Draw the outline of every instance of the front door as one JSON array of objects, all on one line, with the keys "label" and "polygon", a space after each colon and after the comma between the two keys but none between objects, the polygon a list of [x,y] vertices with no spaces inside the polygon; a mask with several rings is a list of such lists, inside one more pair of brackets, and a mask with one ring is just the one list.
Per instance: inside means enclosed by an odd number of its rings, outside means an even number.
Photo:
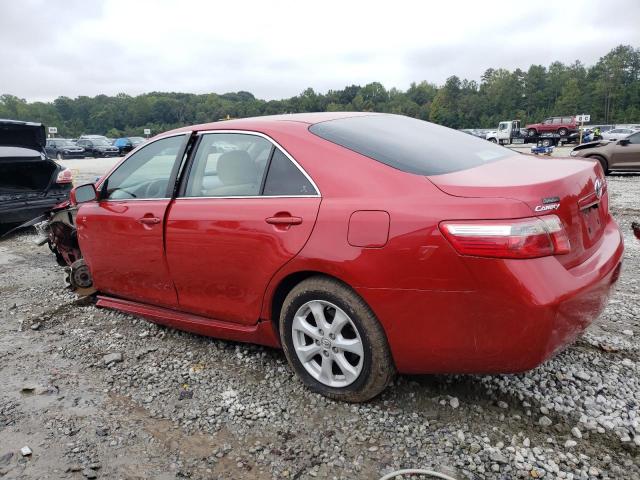
[{"label": "front door", "polygon": [[640,169],[640,131],[627,137],[628,144],[624,145],[615,145],[612,161],[609,167],[615,170],[632,170],[636,171]]},{"label": "front door", "polygon": [[255,324],[258,319],[264,294],[272,275],[302,249],[313,229],[321,199],[315,186],[293,160],[262,135],[247,133],[208,133],[201,136],[180,195],[169,208],[166,231],[167,261],[177,290],[180,309],[217,319],[243,324]]},{"label": "front door", "polygon": [[136,301],[171,307],[177,305],[177,296],[167,268],[164,252],[163,234],[165,216],[188,135],[182,134],[153,141],[131,156],[113,171],[101,185],[99,201],[81,204],[77,217],[78,237],[81,250],[93,276],[94,286],[101,292]]}]

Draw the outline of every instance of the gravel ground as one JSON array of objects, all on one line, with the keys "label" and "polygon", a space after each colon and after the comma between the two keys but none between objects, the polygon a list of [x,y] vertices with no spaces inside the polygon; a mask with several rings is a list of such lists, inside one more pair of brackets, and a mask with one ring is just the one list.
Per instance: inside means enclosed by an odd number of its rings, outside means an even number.
[{"label": "gravel ground", "polygon": [[79,300],[62,288],[61,271],[46,248],[35,247],[31,233],[14,236],[0,244],[0,436],[0,478],[152,478],[163,479],[186,478],[306,478],[373,479],[398,468],[429,467],[461,479],[561,478],[574,479],[640,479],[640,242],[631,235],[630,221],[640,219],[640,176],[610,176],[609,181],[612,209],[626,237],[625,268],[606,312],[575,345],[526,375],[400,376],[382,396],[364,405],[340,404],[306,391],[293,375],[281,351],[206,338],[161,327],[127,315],[98,309],[88,300]]}]

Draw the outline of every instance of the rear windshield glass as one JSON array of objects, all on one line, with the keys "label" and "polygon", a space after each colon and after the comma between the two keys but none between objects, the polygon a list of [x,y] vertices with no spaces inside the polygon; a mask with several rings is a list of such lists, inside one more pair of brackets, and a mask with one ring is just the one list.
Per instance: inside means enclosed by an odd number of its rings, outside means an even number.
[{"label": "rear windshield glass", "polygon": [[427,122],[399,115],[373,115],[337,119],[312,125],[309,130],[317,136],[405,172],[423,175],[438,175],[468,169],[513,155],[512,151],[482,139],[451,129]]}]

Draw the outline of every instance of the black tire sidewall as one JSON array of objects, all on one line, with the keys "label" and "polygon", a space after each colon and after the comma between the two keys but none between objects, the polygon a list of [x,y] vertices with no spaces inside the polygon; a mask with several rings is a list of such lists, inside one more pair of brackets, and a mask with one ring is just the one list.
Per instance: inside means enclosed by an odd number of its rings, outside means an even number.
[{"label": "black tire sidewall", "polygon": [[[298,375],[306,386],[315,391],[324,395],[328,394],[335,397],[358,392],[365,388],[372,373],[373,358],[372,343],[365,323],[349,303],[333,293],[321,290],[309,290],[299,294],[286,306],[286,301],[282,313],[284,317],[282,325],[281,338],[291,364]],[[300,361],[293,345],[291,328],[294,316],[300,307],[313,300],[322,300],[327,301],[337,306],[347,314],[357,329],[363,344],[364,357],[362,369],[358,378],[348,386],[339,388],[331,387],[323,384],[311,376],[306,370]]]}]

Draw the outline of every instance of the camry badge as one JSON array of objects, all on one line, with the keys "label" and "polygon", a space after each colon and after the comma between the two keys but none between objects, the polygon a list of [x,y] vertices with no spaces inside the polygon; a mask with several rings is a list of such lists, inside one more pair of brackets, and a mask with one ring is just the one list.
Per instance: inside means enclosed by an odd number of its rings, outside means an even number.
[{"label": "camry badge", "polygon": [[554,204],[539,205],[534,208],[535,213],[536,212],[542,212],[551,211],[559,209],[560,205],[560,203],[552,203]]}]

